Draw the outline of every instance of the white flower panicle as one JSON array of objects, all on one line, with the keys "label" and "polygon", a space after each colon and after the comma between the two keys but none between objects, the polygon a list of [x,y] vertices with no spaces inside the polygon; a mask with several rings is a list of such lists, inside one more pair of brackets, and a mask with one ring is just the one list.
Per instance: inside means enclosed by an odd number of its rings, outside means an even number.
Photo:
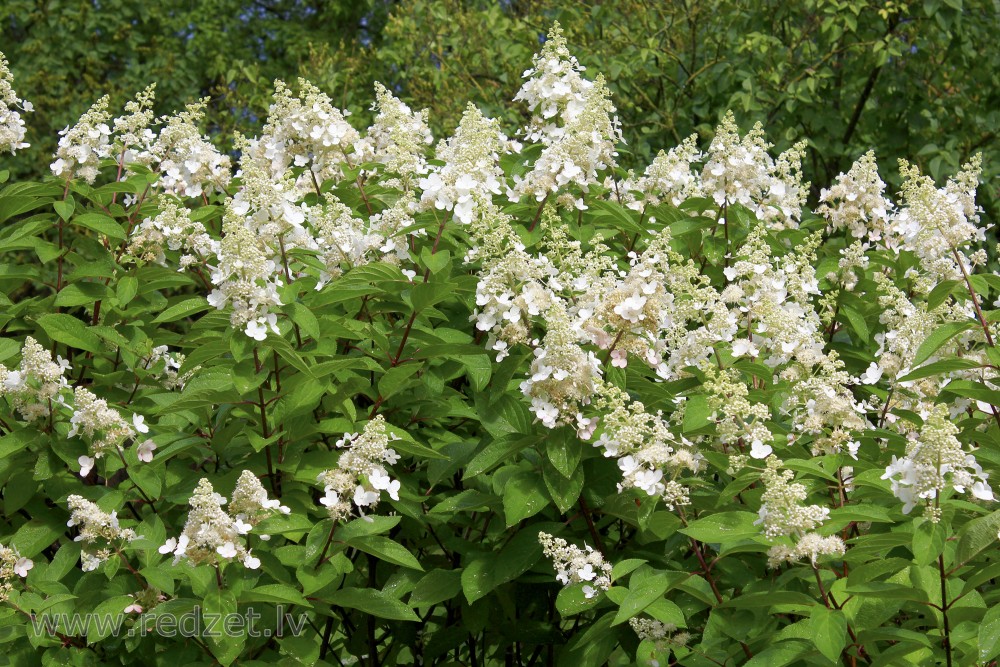
[{"label": "white flower panicle", "polygon": [[816,567],[818,559],[824,556],[840,557],[846,553],[846,547],[842,538],[836,535],[822,536],[814,532],[804,534],[793,546],[782,544],[771,546],[767,552],[768,558],[768,567],[774,569],[785,563],[793,564],[808,558],[813,567]]},{"label": "white flower panicle", "polygon": [[277,289],[283,284],[274,261],[269,258],[259,239],[245,225],[242,218],[232,210],[231,202],[227,201],[223,222],[224,235],[217,252],[217,266],[212,270],[211,283],[217,287],[207,296],[209,304],[220,310],[231,304],[232,311],[230,319],[232,326],[243,329],[246,335],[259,341],[266,339],[268,332],[278,333],[277,316],[271,309],[282,304]]},{"label": "white flower panicle", "polygon": [[790,470],[779,470],[783,462],[774,456],[769,456],[766,461],[766,467],[760,478],[765,488],[761,498],[761,506],[758,519],[754,525],[762,525],[765,536],[770,539],[782,536],[800,537],[823,524],[829,515],[829,509],[816,505],[803,505],[808,495],[805,485],[793,481],[794,473]]},{"label": "white flower panicle", "polygon": [[903,512],[907,514],[922,501],[927,501],[927,516],[934,522],[941,517],[929,503],[938,498],[940,493],[950,486],[956,493],[968,493],[974,498],[986,501],[994,501],[994,494],[988,482],[988,475],[977,462],[974,455],[965,451],[956,436],[960,429],[950,420],[947,406],[935,403],[931,408],[920,415],[924,422],[918,431],[910,431],[904,457],[898,458],[894,455],[882,478],[890,480],[894,495],[904,503]]},{"label": "white flower panicle", "polygon": [[320,181],[340,176],[342,163],[352,164],[348,154],[360,138],[359,134],[346,120],[347,113],[336,109],[328,96],[307,80],[299,78],[300,97],[296,97],[282,80],[275,81],[275,91],[264,131],[258,143],[258,150],[261,156],[268,161],[272,175],[276,178],[283,178],[290,167],[308,167]]},{"label": "white flower panicle", "polygon": [[[650,414],[641,402],[631,401],[625,392],[607,383],[602,383],[595,405],[603,415],[601,419],[602,433],[593,446],[603,448],[605,457],[616,458],[624,480],[618,485],[619,492],[626,488],[636,488],[651,496],[661,497],[670,510],[690,503],[688,492],[675,478],[687,469],[695,473],[701,470],[704,458],[686,438],[675,436],[661,412]],[[596,428],[598,419],[592,418],[587,425]],[[581,437],[589,437],[590,433],[578,432]],[[584,421],[581,414],[577,421]]]},{"label": "white flower panicle", "polygon": [[102,458],[105,454],[119,450],[124,440],[136,437],[136,431],[147,432],[148,428],[143,422],[143,417],[135,415],[131,425],[116,410],[108,405],[105,399],[100,399],[86,388],[76,387],[74,393],[74,410],[71,420],[71,428],[67,435],[73,437],[78,435],[88,441],[89,455],[80,456],[81,476],[87,476],[95,463],[95,459]]},{"label": "white flower panicle", "polygon": [[162,196],[159,201],[160,212],[154,217],[146,218],[130,232],[127,253],[130,259],[167,265],[165,251],[179,251],[178,271],[183,270],[193,265],[203,263],[218,252],[220,247],[219,242],[211,237],[202,223],[191,221],[191,210],[178,204],[174,197]]},{"label": "white flower panicle", "polygon": [[653,643],[657,650],[662,650],[671,645],[676,646],[686,646],[691,640],[690,634],[685,631],[677,632],[678,628],[673,623],[665,623],[658,620],[641,617],[633,617],[629,619],[629,624],[640,640]]},{"label": "white flower panicle", "polygon": [[9,598],[10,594],[13,590],[15,581],[26,578],[34,564],[32,560],[21,556],[15,548],[0,545],[0,602],[6,602]]},{"label": "white flower panicle", "polygon": [[291,510],[276,499],[269,499],[267,492],[262,485],[259,478],[252,472],[244,469],[238,480],[228,510],[229,514],[233,517],[239,528],[243,528],[247,526],[254,527],[264,519],[276,512],[287,515]]},{"label": "white flower panicle", "polygon": [[384,182],[387,187],[399,187],[408,191],[417,177],[426,173],[426,147],[432,144],[433,136],[428,124],[429,111],[413,112],[410,107],[391,94],[385,85],[375,82],[376,99],[371,108],[378,113],[366,136],[354,144],[355,162],[376,162],[384,164],[387,171],[399,177]]},{"label": "white flower panicle", "polygon": [[148,167],[157,159],[153,150],[156,139],[156,135],[150,127],[155,118],[152,106],[155,99],[155,82],[136,95],[135,99],[127,102],[124,109],[125,114],[114,119],[112,129],[114,140],[112,152],[119,157],[121,164],[126,167],[133,164],[140,164]]},{"label": "white flower panicle", "polygon": [[337,467],[325,471],[319,475],[318,480],[324,487],[324,495],[320,501],[335,521],[342,521],[356,512],[363,517],[366,510],[373,509],[381,499],[382,491],[394,500],[399,500],[400,482],[391,478],[386,466],[394,465],[399,459],[399,455],[389,445],[397,436],[388,432],[384,418],[378,415],[367,423],[361,434],[346,434],[336,445],[347,449],[338,459]]},{"label": "white flower panicle", "polygon": [[305,226],[311,208],[300,200],[312,185],[307,189],[296,182],[290,170],[272,172],[271,160],[264,151],[265,139],[249,140],[241,135],[236,135],[235,145],[242,153],[238,175],[241,180],[241,186],[227,206],[236,217],[242,218],[244,224],[274,256],[279,257],[284,250],[300,247],[312,249],[315,243]]},{"label": "white flower panicle", "polygon": [[79,531],[74,541],[82,543],[81,566],[84,572],[92,571],[119,551],[125,544],[134,540],[138,537],[133,529],[121,527],[116,512],[106,513],[96,504],[78,495],[70,495],[67,500],[71,516],[67,523],[69,527],[77,526]]},{"label": "white flower panicle", "polygon": [[944,188],[937,188],[931,178],[921,174],[919,168],[900,159],[900,171],[904,181],[901,192],[902,204],[891,224],[893,232],[901,239],[903,248],[913,251],[920,260],[922,268],[937,280],[962,279],[962,272],[957,262],[968,265],[969,261],[963,251],[970,243],[984,243],[986,228],[979,226],[979,208],[974,200],[982,167],[982,156],[978,153],[963,167],[955,178],[949,180]]},{"label": "white flower panicle", "polygon": [[469,227],[474,241],[473,247],[464,258],[467,264],[478,260],[481,264],[476,292],[476,309],[470,318],[478,330],[488,333],[487,348],[498,352],[498,361],[507,356],[511,347],[517,344],[528,344],[533,340],[532,318],[539,316],[549,308],[555,297],[541,282],[556,271],[547,257],[529,254],[511,224],[511,218],[488,199],[478,208],[479,215]]},{"label": "white flower panicle", "polygon": [[70,368],[69,363],[60,356],[54,361],[49,351],[44,348],[31,336],[27,336],[21,352],[21,362],[18,370],[10,370],[0,363],[0,396],[6,396],[11,405],[28,422],[49,417],[53,403],[63,405],[62,390],[70,387],[63,373]]},{"label": "white flower panicle", "polygon": [[875,355],[879,369],[889,380],[908,374],[917,350],[926,338],[939,324],[943,313],[941,308],[929,312],[925,303],[913,301],[886,276],[880,272],[873,272],[873,278],[878,287],[877,297],[880,308],[879,322],[885,326],[885,331],[877,333],[873,337],[878,346]]},{"label": "white flower panicle", "polygon": [[714,200],[720,208],[737,203],[748,208],[773,229],[796,228],[809,186],[801,182],[800,163],[806,145],[800,142],[774,160],[768,152],[773,145],[767,142],[761,123],[757,123],[751,131],[741,138],[733,113],[729,110],[718,128],[708,150],[701,176],[703,192]]},{"label": "white flower panicle", "polygon": [[556,571],[556,579],[564,585],[582,583],[585,597],[592,598],[611,587],[612,565],[604,560],[603,555],[588,545],[583,549],[567,543],[564,539],[555,537],[545,532],[540,532],[538,538],[545,556],[551,560]]},{"label": "white flower panicle", "polygon": [[237,561],[249,569],[259,569],[260,562],[247,547],[243,536],[251,530],[250,524],[230,515],[222,508],[227,499],[215,492],[209,480],[202,478],[189,501],[190,509],[186,523],[179,538],[170,538],[159,549],[160,554],[174,554],[174,565],[184,559],[194,565],[207,564],[218,567],[225,563]]},{"label": "white flower panicle", "polygon": [[316,233],[316,240],[325,267],[315,288],[319,291],[330,281],[340,276],[347,269],[365,264],[378,256],[378,250],[384,243],[384,238],[379,234],[374,232],[366,222],[355,215],[351,209],[332,194],[326,192],[324,204],[315,211],[312,220]]},{"label": "white flower panicle", "polygon": [[54,161],[51,165],[52,174],[67,179],[79,178],[90,184],[94,182],[98,174],[101,159],[109,157],[112,149],[111,140],[112,131],[108,123],[111,117],[108,107],[110,98],[106,95],[97,100],[79,120],[75,126],[60,131],[60,138]]},{"label": "white flower panicle", "polygon": [[179,372],[186,359],[186,355],[179,353],[170,353],[168,346],[162,345],[153,348],[148,356],[142,360],[142,368],[149,373],[152,378],[158,379],[163,387],[168,390],[183,389],[185,385],[201,367],[197,366],[182,374]]},{"label": "white flower panicle", "polygon": [[528,376],[520,385],[521,392],[531,400],[531,410],[544,426],[551,429],[562,424],[572,424],[585,405],[589,404],[602,374],[600,363],[594,353],[586,351],[578,344],[578,336],[561,302],[555,301],[545,313],[547,330],[540,346],[536,347]]},{"label": "white flower panicle", "polygon": [[855,162],[846,174],[841,173],[832,187],[821,189],[817,213],[825,218],[832,230],[847,229],[853,238],[888,243],[892,240],[885,238],[893,208],[892,204],[884,195],[886,185],[879,176],[874,151],[869,151]]},{"label": "white flower panicle", "polygon": [[159,186],[167,193],[185,197],[197,197],[226,189],[230,184],[232,167],[230,157],[219,152],[200,131],[198,124],[202,119],[209,97],[186,105],[185,110],[159,120],[164,124],[152,149],[158,161],[157,168],[160,174]]},{"label": "white flower panicle", "polygon": [[[620,128],[605,80],[600,74],[585,95],[583,107],[579,114],[566,125],[563,132],[546,146],[528,173],[523,176],[515,174],[507,196],[514,202],[526,195],[532,195],[536,201],[543,201],[546,197],[572,183],[587,192],[588,187],[599,182],[598,172],[615,166],[616,145],[623,141]],[[577,208],[586,208],[582,201],[571,198]]]},{"label": "white flower panicle", "polygon": [[701,196],[701,181],[699,173],[694,170],[692,165],[702,159],[704,155],[697,147],[697,135],[691,135],[678,146],[671,149],[667,152],[661,150],[646,169],[642,177],[635,182],[634,189],[642,193],[644,198],[631,208],[641,209],[645,204],[656,205],[666,200],[676,207],[689,198]]},{"label": "white flower panicle", "polygon": [[581,115],[587,103],[587,95],[594,84],[583,77],[582,73],[585,69],[570,52],[559,22],[554,22],[541,51],[533,57],[533,66],[524,72],[523,77],[527,79],[515,96],[513,101],[523,101],[534,114],[524,133],[527,140],[533,142],[549,143],[564,136],[567,127]]},{"label": "white flower panicle", "polygon": [[13,88],[13,76],[9,69],[9,64],[4,54],[0,51],[0,152],[10,152],[15,155],[17,150],[27,148],[31,145],[24,141],[26,134],[25,123],[19,111],[30,112],[34,110],[31,103],[18,97]]},{"label": "white flower panicle", "polygon": [[442,166],[431,167],[427,176],[419,181],[421,191],[420,206],[422,210],[434,209],[453,211],[453,218],[464,224],[472,223],[476,203],[493,195],[499,195],[505,178],[499,163],[500,154],[505,152],[508,141],[501,131],[497,121],[486,117],[470,102],[453,136],[439,143],[436,150],[436,158],[443,162]]}]

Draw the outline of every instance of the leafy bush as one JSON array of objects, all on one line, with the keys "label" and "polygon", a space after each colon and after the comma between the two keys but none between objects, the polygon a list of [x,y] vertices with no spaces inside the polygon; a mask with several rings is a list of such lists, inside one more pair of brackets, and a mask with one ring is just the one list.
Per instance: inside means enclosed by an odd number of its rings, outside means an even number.
[{"label": "leafy bush", "polygon": [[[0,639],[16,664],[174,663],[445,664],[991,664],[999,654],[995,548],[1000,522],[989,480],[998,468],[998,277],[988,271],[976,195],[982,159],[975,155],[941,188],[909,162],[900,163],[901,190],[890,199],[871,152],[822,189],[814,211],[807,208],[803,141],[776,155],[759,124],[744,135],[728,113],[706,146],[694,136],[657,155],[640,175],[617,165],[622,134],[605,77],[586,78],[557,25],[533,60],[517,97],[531,120],[512,135],[469,103],[452,135],[435,145],[429,119],[377,85],[374,124],[362,135],[313,83],[276,84],[266,124],[255,139],[237,135],[232,155],[218,152],[202,133],[203,103],[157,119],[150,86],[118,113],[104,97],[61,136],[47,179],[11,182],[0,191],[3,306],[0,350],[2,525]],[[4,149],[21,150],[30,106],[18,98],[5,65],[0,74],[0,136]]]}]

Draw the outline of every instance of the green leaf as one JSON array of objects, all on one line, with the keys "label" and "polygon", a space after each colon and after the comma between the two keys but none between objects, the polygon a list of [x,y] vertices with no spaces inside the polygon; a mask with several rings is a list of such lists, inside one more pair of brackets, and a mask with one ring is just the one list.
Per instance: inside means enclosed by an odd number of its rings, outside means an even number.
[{"label": "green leaf", "polygon": [[897,382],[901,382],[910,381],[939,374],[952,372],[958,370],[964,370],[976,368],[981,368],[983,364],[970,359],[958,358],[951,358],[930,363],[915,369],[908,373],[904,376],[897,379]]},{"label": "green leaf", "polygon": [[410,607],[418,608],[432,606],[451,599],[462,591],[461,572],[457,570],[434,569],[425,574],[417,584],[412,592],[408,601]]},{"label": "green leaf", "polygon": [[28,558],[33,558],[50,546],[63,535],[62,526],[49,522],[45,522],[40,519],[32,519],[20,527],[11,539],[11,543],[18,551],[21,556]]},{"label": "green leaf", "polygon": [[116,293],[120,306],[124,308],[136,296],[138,289],[138,280],[133,276],[123,276],[119,281],[116,289]]},{"label": "green leaf", "polygon": [[924,520],[914,527],[912,545],[911,549],[914,556],[914,561],[917,565],[924,566],[936,561],[939,555],[943,552],[947,535],[944,527],[939,523]]},{"label": "green leaf", "polygon": [[243,593],[240,597],[240,603],[255,602],[265,602],[284,603],[308,607],[312,607],[311,603],[296,589],[286,584],[268,584],[266,585],[258,586]]},{"label": "green leaf", "polygon": [[77,224],[97,232],[117,241],[122,241],[126,239],[126,234],[124,228],[112,218],[106,215],[97,213],[84,213],[72,219],[72,224]]},{"label": "green leaf", "polygon": [[685,403],[685,407],[682,427],[683,433],[691,433],[702,429],[709,425],[713,411],[709,408],[707,397],[702,394],[698,394],[689,397]]},{"label": "green leaf", "polygon": [[611,577],[612,581],[616,581],[627,575],[643,564],[647,562],[646,560],[634,558],[619,561],[614,564]]},{"label": "green leaf", "polygon": [[330,596],[329,602],[342,607],[354,609],[381,618],[403,621],[420,622],[419,618],[410,607],[398,600],[390,597],[382,591],[376,589],[347,587],[340,590]]},{"label": "green leaf", "polygon": [[124,609],[134,602],[133,597],[126,595],[118,595],[103,601],[91,610],[92,612],[88,618],[89,622],[86,633],[88,643],[93,644],[107,637],[120,628],[124,620]]},{"label": "green leaf", "polygon": [[403,365],[392,367],[382,376],[378,383],[378,387],[379,395],[384,399],[391,397],[409,384],[409,379],[416,373],[421,370],[422,366],[415,363],[409,363]]},{"label": "green leaf", "polygon": [[545,439],[545,452],[552,466],[562,475],[568,479],[572,478],[581,459],[582,449],[580,441],[576,437],[575,431],[568,427],[563,427],[553,431],[552,437]]},{"label": "green leaf", "polygon": [[508,434],[492,441],[476,454],[466,467],[462,478],[468,480],[490,470],[501,463],[506,461],[522,450],[533,445],[540,440],[541,436],[531,435]]},{"label": "green leaf", "polygon": [[612,625],[617,625],[637,615],[653,603],[661,598],[671,584],[671,578],[665,573],[659,573],[651,576],[645,577],[638,581],[633,581],[624,599],[620,604],[620,608],[614,618]]},{"label": "green leaf", "polygon": [[65,201],[57,201],[53,202],[53,208],[62,220],[68,220],[73,214],[75,210],[75,203],[72,197],[68,197]]},{"label": "green leaf", "polygon": [[700,542],[722,544],[739,540],[761,537],[761,529],[753,524],[758,518],[756,514],[748,512],[734,511],[714,514],[693,521],[678,531]]},{"label": "green leaf", "polygon": [[493,554],[480,554],[473,555],[472,560],[467,563],[461,573],[461,584],[464,595],[470,604],[490,593],[496,586],[494,575],[495,563],[495,558]]},{"label": "green leaf", "polygon": [[988,515],[974,519],[966,523],[958,532],[958,543],[955,554],[956,565],[963,565],[971,560],[984,549],[996,543],[1000,529],[1000,510]]},{"label": "green leaf", "polygon": [[743,667],[784,667],[813,651],[812,645],[804,641],[794,640],[788,640],[767,646],[763,651],[754,655],[752,659],[745,663]]},{"label": "green leaf", "polygon": [[184,300],[169,307],[159,314],[153,321],[153,323],[163,323],[176,321],[204,311],[213,308],[204,297],[196,297]]},{"label": "green leaf", "polygon": [[597,595],[587,598],[584,592],[584,584],[580,583],[563,587],[557,595],[556,602],[556,608],[562,618],[567,618],[580,613],[595,608],[601,601],[601,596]]},{"label": "green leaf", "polygon": [[431,248],[425,246],[421,251],[421,259],[426,267],[430,270],[431,274],[437,274],[448,265],[451,257],[449,250],[440,250],[437,252],[432,252]]},{"label": "green leaf", "polygon": [[979,625],[978,637],[979,641],[979,651],[978,658],[981,663],[988,663],[1000,654],[1000,605],[993,605],[986,613]]},{"label": "green leaf", "polygon": [[962,332],[974,326],[975,322],[967,321],[965,322],[950,322],[943,324],[933,331],[923,342],[918,348],[912,361],[910,366],[917,366],[927,359],[952,338]]},{"label": "green leaf", "polygon": [[810,617],[810,627],[813,640],[818,650],[831,661],[838,662],[847,642],[847,621],[842,611],[838,609],[829,609],[824,606],[816,605],[812,610]]},{"label": "green leaf", "polygon": [[423,568],[414,556],[402,545],[387,537],[373,535],[371,536],[362,536],[352,539],[346,542],[351,546],[376,557],[384,561],[405,567],[423,571]]},{"label": "green leaf", "polygon": [[72,307],[84,305],[91,305],[100,300],[106,298],[108,291],[106,287],[102,284],[91,282],[81,282],[68,285],[59,292],[56,297],[54,303],[58,307]]},{"label": "green leaf", "polygon": [[535,472],[524,472],[513,476],[508,480],[503,492],[503,504],[507,527],[511,526],[538,513],[548,504],[548,497],[544,483]]},{"label": "green leaf", "polygon": [[38,318],[37,322],[51,339],[57,342],[65,344],[71,347],[87,351],[98,355],[102,350],[99,338],[93,332],[89,331],[87,325],[71,315],[60,313],[49,313]]},{"label": "green leaf", "polygon": [[288,315],[294,324],[298,326],[305,335],[315,340],[319,340],[321,336],[321,330],[319,322],[313,312],[303,305],[298,303],[292,303],[285,306],[285,311]]},{"label": "green leaf", "polygon": [[856,310],[848,305],[843,305],[841,311],[850,323],[852,328],[856,334],[863,342],[867,343],[870,337],[870,332],[864,317]]}]

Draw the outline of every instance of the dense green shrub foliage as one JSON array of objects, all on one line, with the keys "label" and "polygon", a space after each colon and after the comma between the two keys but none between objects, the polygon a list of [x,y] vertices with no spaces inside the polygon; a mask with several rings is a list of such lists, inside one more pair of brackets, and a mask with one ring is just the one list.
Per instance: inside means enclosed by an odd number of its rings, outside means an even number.
[{"label": "dense green shrub foliage", "polygon": [[[1000,469],[999,276],[987,270],[986,223],[976,196],[985,169],[980,154],[964,155],[939,183],[911,162],[879,163],[867,147],[878,121],[900,124],[883,105],[915,103],[898,94],[863,112],[841,146],[820,144],[824,84],[788,97],[796,72],[760,50],[780,47],[763,38],[740,42],[749,67],[776,68],[777,83],[714,121],[729,92],[692,96],[684,122],[662,97],[646,103],[667,42],[683,32],[668,21],[624,31],[616,14],[594,11],[592,39],[654,40],[624,67],[584,66],[570,53],[579,32],[552,28],[544,42],[496,64],[504,123],[462,99],[486,90],[474,73],[491,61],[462,61],[457,47],[437,59],[432,111],[415,111],[379,83],[368,129],[361,130],[320,85],[275,81],[261,129],[218,150],[204,133],[218,112],[196,102],[167,117],[154,112],[159,87],[144,88],[128,104],[102,97],[53,142],[46,175],[28,180],[0,169],[0,484],[0,641],[13,664],[452,664],[679,665],[994,664],[1000,653],[997,541],[1000,519],[990,482]],[[905,7],[828,16],[825,2],[796,48],[867,59],[877,68],[916,54],[899,47]],[[0,150],[21,155],[38,130],[27,93],[0,71]],[[445,20],[438,6],[394,6],[374,52],[407,60],[393,33],[438,50],[427,22]],[[741,133],[736,117],[755,118],[767,98],[810,133],[776,151],[760,125]],[[523,37],[527,9],[515,5],[450,18],[477,49],[474,15]],[[920,34],[942,35],[968,26],[967,9],[947,2]],[[870,21],[890,31],[880,47],[836,49]],[[691,90],[741,76],[727,59],[684,83]],[[960,143],[941,142],[942,169],[968,148],[968,127],[951,126]],[[739,25],[750,13],[732,11],[734,35],[761,35]],[[996,96],[995,86],[969,86],[955,95]],[[690,12],[721,31],[725,15]],[[818,179],[812,208],[803,171]],[[647,115],[658,129],[643,136],[636,124]],[[440,134],[444,106],[458,126]],[[834,56],[813,69],[838,71]],[[855,163],[837,173],[838,154]]]}]

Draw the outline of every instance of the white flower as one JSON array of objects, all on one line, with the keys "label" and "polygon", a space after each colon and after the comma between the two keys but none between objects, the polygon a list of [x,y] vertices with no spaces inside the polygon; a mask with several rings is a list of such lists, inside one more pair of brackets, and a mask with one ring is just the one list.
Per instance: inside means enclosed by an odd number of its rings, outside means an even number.
[{"label": "white flower", "polygon": [[648,298],[636,293],[625,299],[618,305],[614,307],[614,312],[624,319],[635,324],[646,316],[642,312]]},{"label": "white flower", "polygon": [[267,327],[264,323],[262,318],[258,318],[247,323],[245,333],[252,338],[258,341],[264,341],[267,336]]},{"label": "white flower", "polygon": [[586,599],[591,599],[595,597],[598,593],[596,589],[589,585],[584,585],[582,590]]},{"label": "white flower", "polygon": [[367,491],[363,486],[359,485],[355,490],[354,499],[354,503],[360,507],[372,505],[378,502],[379,494],[377,491]]},{"label": "white flower", "polygon": [[981,481],[977,481],[970,487],[970,492],[974,498],[982,500],[990,501],[994,500],[994,494],[988,483]]},{"label": "white flower", "polygon": [[10,371],[6,378],[4,380],[3,385],[10,390],[15,390],[21,387],[24,381],[22,373],[18,371]]},{"label": "white flower", "polygon": [[83,455],[78,458],[78,462],[81,467],[80,473],[81,477],[87,477],[91,471],[95,464],[95,459],[89,456]]},{"label": "white flower", "polygon": [[261,566],[261,561],[257,558],[251,555],[252,554],[248,551],[243,561],[244,566],[248,569],[257,569]]},{"label": "white flower", "polygon": [[233,542],[227,542],[222,545],[217,547],[216,550],[221,557],[225,558],[234,558],[237,554],[237,550]]},{"label": "white flower", "polygon": [[332,507],[339,503],[339,497],[337,493],[328,487],[324,496],[320,499],[320,503],[328,507]]},{"label": "white flower", "polygon": [[250,532],[252,525],[244,521],[241,517],[237,517],[234,521],[234,525],[237,531],[240,535],[244,535]]},{"label": "white flower", "polygon": [[860,378],[864,384],[872,385],[877,383],[881,378],[883,374],[882,370],[876,362],[872,362],[866,371]]},{"label": "white flower", "polygon": [[773,451],[771,445],[764,444],[760,439],[752,440],[750,454],[752,458],[762,460],[767,458]]},{"label": "white flower", "polygon": [[748,354],[752,357],[758,356],[759,352],[756,346],[750,341],[746,339],[737,339],[732,344],[732,355],[737,358]]},{"label": "white flower", "polygon": [[136,449],[137,456],[140,461],[147,463],[151,462],[153,458],[153,452],[158,448],[151,439],[146,439],[144,442],[140,443]]},{"label": "white flower", "polygon": [[28,571],[32,569],[34,564],[32,560],[27,558],[22,557],[17,560],[14,566],[14,572],[19,576],[23,578],[27,578]]},{"label": "white flower", "polygon": [[373,468],[369,476],[369,481],[373,488],[380,490],[388,489],[391,479],[382,468]]},{"label": "white flower", "polygon": [[144,415],[134,414],[133,417],[133,424],[136,431],[144,434],[149,432],[149,428],[144,422]]},{"label": "white flower", "polygon": [[177,540],[178,539],[171,537],[162,545],[158,549],[159,553],[164,554],[168,554],[174,552],[177,546]]}]

